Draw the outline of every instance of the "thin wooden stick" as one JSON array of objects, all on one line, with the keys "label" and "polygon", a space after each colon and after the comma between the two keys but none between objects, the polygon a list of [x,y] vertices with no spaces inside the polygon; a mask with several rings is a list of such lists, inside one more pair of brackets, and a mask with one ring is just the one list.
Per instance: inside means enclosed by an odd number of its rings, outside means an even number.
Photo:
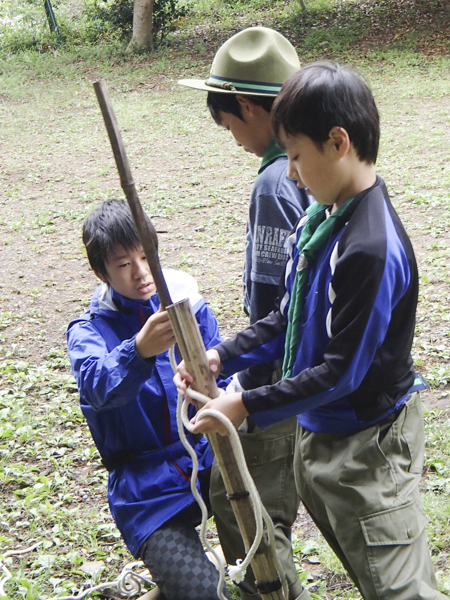
[{"label": "thin wooden stick", "polygon": [[149,264],[161,304],[165,308],[172,303],[171,297],[166,284],[159,261],[157,233],[150,221],[146,219],[136,190],[119,127],[115,115],[105,81],[99,80],[93,84],[102,113],[111,144],[120,178],[121,184],[131,210],[141,242]]},{"label": "thin wooden stick", "polygon": [[[189,300],[185,300],[173,305],[161,268],[158,255],[157,235],[153,226],[146,221],[132,177],[126,153],[105,82],[101,80],[94,83],[95,90],[104,119],[120,176],[121,184],[127,198],[155,283],[161,303],[167,309],[174,331],[180,353],[194,379],[193,388],[210,398],[216,398],[219,394],[214,377],[210,371],[204,344]],[[248,492],[239,470],[229,438],[214,434],[207,437],[218,464],[247,552],[255,537],[256,531],[255,515]],[[267,540],[263,539],[251,563],[261,596],[266,600],[283,600],[284,595],[275,565],[273,554]]]}]

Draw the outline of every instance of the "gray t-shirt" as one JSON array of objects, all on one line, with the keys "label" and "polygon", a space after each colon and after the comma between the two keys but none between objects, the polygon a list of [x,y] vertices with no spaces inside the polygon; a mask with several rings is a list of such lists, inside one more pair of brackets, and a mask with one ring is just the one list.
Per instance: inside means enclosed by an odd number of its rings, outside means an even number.
[{"label": "gray t-shirt", "polygon": [[[266,316],[274,309],[278,293],[278,285],[287,260],[286,242],[288,237],[298,220],[313,200],[304,189],[299,189],[294,181],[288,178],[287,173],[288,160],[272,139],[263,161],[252,191],[247,224],[245,258],[243,275],[244,307],[250,319],[250,325]],[[253,389],[271,382],[272,372],[278,366],[261,364],[239,373],[239,382],[244,389]]]},{"label": "gray t-shirt", "polygon": [[[245,260],[243,276],[244,296],[244,305],[252,323],[268,314],[273,308],[273,295],[277,293],[279,281],[287,259],[286,241],[296,223],[312,200],[303,189],[298,189],[296,183],[287,177],[287,157],[279,156],[260,173],[255,181],[251,197],[246,234]],[[258,286],[253,284],[266,284],[274,288],[270,303],[266,304],[263,299],[258,298]]]}]

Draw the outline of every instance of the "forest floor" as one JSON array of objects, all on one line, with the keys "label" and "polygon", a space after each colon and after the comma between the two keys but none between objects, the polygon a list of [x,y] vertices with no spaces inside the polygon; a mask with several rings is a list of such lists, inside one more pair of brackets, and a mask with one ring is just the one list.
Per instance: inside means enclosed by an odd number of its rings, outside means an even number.
[{"label": "forest floor", "polygon": [[[208,34],[212,27],[186,31],[156,55],[70,61],[63,55],[41,55],[32,65],[18,60],[0,71],[0,268],[0,558],[13,575],[6,585],[9,597],[33,599],[73,592],[82,580],[92,583],[115,576],[130,558],[109,515],[105,495],[106,476],[79,412],[76,391],[66,358],[65,329],[70,321],[86,309],[97,282],[89,268],[81,242],[81,224],[88,211],[106,198],[123,196],[92,85],[99,76],[107,80],[140,197],[158,232],[162,267],[185,270],[196,277],[200,290],[218,317],[222,335],[227,338],[247,324],[242,309],[241,274],[248,200],[259,161],[236,147],[229,133],[216,126],[205,109],[205,95],[176,85],[181,77],[205,77],[216,45],[232,31]],[[382,15],[346,56],[370,81],[381,113],[382,135],[378,172],[386,181],[394,204],[411,238],[419,266],[421,285],[413,356],[418,369],[431,385],[423,394],[427,428],[427,459],[423,482],[424,504],[432,516],[429,537],[442,588],[448,585],[450,534],[447,505],[450,482],[449,451],[450,315],[448,301],[450,289],[450,172],[448,137],[450,98],[449,39],[444,3],[428,2],[429,39],[412,50],[399,47],[400,35],[383,26]],[[319,597],[359,597],[319,537],[307,514],[300,511],[294,547],[307,579]],[[388,3],[365,2],[367,15],[374,6],[384,9]],[[329,58],[342,57],[322,44],[323,54]],[[404,37],[413,33],[413,21],[404,24]],[[266,14],[262,24],[273,25],[274,15]],[[39,544],[27,554],[13,554]],[[301,45],[292,29],[285,29]]]}]

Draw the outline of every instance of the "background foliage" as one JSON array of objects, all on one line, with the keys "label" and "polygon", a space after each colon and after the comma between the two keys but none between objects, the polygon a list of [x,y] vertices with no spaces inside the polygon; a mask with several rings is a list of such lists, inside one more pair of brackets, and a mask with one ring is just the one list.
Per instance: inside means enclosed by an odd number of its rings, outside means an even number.
[{"label": "background foliage", "polygon": [[[443,54],[449,50],[448,33],[450,26],[450,13],[447,0],[305,0],[307,11],[302,10],[299,0],[155,0],[155,19],[156,45],[163,43],[173,46],[185,39],[211,45],[245,26],[258,24],[275,25],[300,45],[302,54],[333,53],[351,51],[361,46],[367,49],[389,45],[390,50],[408,49],[427,54]],[[65,50],[103,45],[112,52],[125,48],[131,35],[132,5],[134,0],[52,0]],[[42,0],[0,0],[0,49],[6,55],[27,49],[40,51],[56,44],[55,36],[49,31]]]},{"label": "background foliage", "polygon": [[[88,44],[109,43],[128,39],[132,34],[133,0],[52,0],[52,4],[58,24],[61,41],[64,47],[77,47]],[[7,0],[0,0],[0,39],[4,48],[14,52],[30,49],[41,50],[49,46],[59,46],[56,35],[50,31],[42,0],[18,0],[14,2]],[[153,25],[156,45],[162,43],[178,18],[185,16],[187,9],[182,0],[155,0]]]}]

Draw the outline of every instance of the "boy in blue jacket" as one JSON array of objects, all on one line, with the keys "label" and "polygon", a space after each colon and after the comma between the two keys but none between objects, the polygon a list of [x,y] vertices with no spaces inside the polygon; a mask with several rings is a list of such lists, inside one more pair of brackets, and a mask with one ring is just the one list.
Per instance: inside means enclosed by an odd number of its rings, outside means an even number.
[{"label": "boy in blue jacket", "polygon": [[[173,374],[167,351],[176,341],[167,313],[161,310],[151,272],[141,246],[131,213],[125,201],[110,200],[103,203],[86,218],[83,228],[83,238],[91,268],[103,282],[93,294],[89,310],[69,325],[67,336],[69,357],[80,394],[80,405],[103,463],[109,472],[108,497],[111,513],[131,553],[144,561],[161,592],[161,600],[217,600],[218,572],[205,555],[195,527],[200,522],[200,513],[190,488],[192,461],[179,439],[176,416],[177,391],[173,383]],[[195,280],[185,273],[167,271],[165,276],[173,301],[189,297],[207,349],[220,341],[216,319],[198,292]],[[206,502],[208,498],[210,470],[213,458],[205,437],[189,435],[190,443],[194,446],[199,462],[199,487]]]},{"label": "boy in blue jacket", "polygon": [[[419,490],[424,451],[424,427],[411,354],[418,292],[418,273],[412,245],[390,201],[384,182],[376,174],[375,168],[380,134],[378,111],[368,86],[354,72],[331,63],[313,63],[286,80],[271,112],[274,133],[289,159],[289,175],[299,186],[308,188],[316,200],[289,239],[289,258],[280,290],[279,309],[209,352],[211,370],[223,369],[230,374],[256,363],[283,357],[283,379],[274,385],[223,396],[204,405],[225,413],[236,426],[249,414],[261,428],[297,414],[300,427],[294,465],[298,495],[366,600],[432,600],[445,597],[438,591],[426,539],[426,519],[421,506]],[[201,410],[194,420],[193,431],[226,433],[220,422],[211,418],[200,419]],[[182,363],[176,380],[181,390],[192,380]]]}]

